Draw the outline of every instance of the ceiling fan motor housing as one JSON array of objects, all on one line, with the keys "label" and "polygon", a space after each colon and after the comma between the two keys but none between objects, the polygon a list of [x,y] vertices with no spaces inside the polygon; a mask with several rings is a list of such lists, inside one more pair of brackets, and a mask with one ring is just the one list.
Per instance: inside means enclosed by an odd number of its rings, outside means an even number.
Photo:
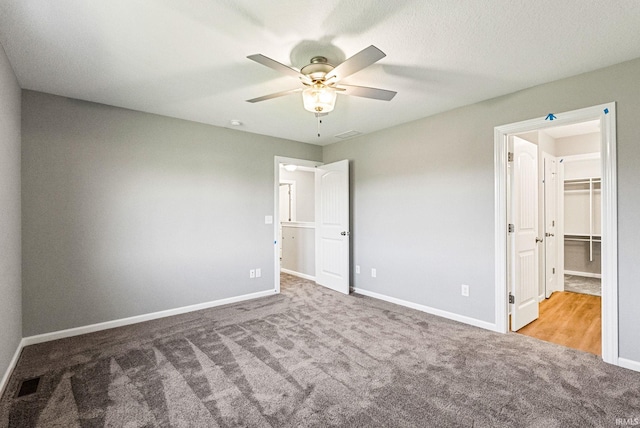
[{"label": "ceiling fan motor housing", "polygon": [[311,59],[311,63],[305,66],[300,70],[301,74],[307,76],[315,83],[324,82],[326,76],[330,71],[334,69],[333,65],[329,64],[326,58],[322,56],[316,56]]}]

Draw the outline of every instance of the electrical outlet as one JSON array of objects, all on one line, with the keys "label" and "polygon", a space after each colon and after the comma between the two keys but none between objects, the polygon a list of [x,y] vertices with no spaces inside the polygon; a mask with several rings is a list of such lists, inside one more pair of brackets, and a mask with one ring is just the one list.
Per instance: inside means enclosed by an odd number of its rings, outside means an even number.
[{"label": "electrical outlet", "polygon": [[261,268],[257,268],[255,271],[255,274],[256,278],[260,278],[261,276]]},{"label": "electrical outlet", "polygon": [[256,276],[256,271],[253,269],[252,268],[249,272],[249,277],[251,278],[255,278]]},{"label": "electrical outlet", "polygon": [[360,274],[360,267],[361,266],[357,265],[355,267],[355,272],[356,274]]},{"label": "electrical outlet", "polygon": [[377,278],[377,272],[375,268],[372,268],[371,271],[371,276],[375,278],[376,276]]},{"label": "electrical outlet", "polygon": [[461,286],[461,295],[467,297],[469,296],[469,285],[463,284]]}]

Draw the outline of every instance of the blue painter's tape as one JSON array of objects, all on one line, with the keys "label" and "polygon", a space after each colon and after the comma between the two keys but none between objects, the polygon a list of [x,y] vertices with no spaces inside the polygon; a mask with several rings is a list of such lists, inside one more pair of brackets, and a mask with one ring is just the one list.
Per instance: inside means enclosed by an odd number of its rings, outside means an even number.
[{"label": "blue painter's tape", "polygon": [[605,114],[608,114],[609,113],[609,109],[607,108],[605,108],[604,111]]},{"label": "blue painter's tape", "polygon": [[551,113],[549,113],[546,118],[545,120],[554,121],[552,120],[556,119],[556,116]]}]

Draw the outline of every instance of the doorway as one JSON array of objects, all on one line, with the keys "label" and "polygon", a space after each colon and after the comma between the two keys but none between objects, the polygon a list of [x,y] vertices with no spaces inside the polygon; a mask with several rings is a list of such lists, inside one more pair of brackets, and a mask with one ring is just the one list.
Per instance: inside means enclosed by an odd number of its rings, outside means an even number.
[{"label": "doorway", "polygon": [[[543,130],[561,125],[568,125],[580,122],[598,121],[601,131],[600,154],[602,171],[601,186],[602,216],[601,244],[602,250],[602,342],[602,358],[606,362],[618,365],[618,356],[617,273],[617,225],[615,137],[615,103],[610,103],[569,112],[557,113],[544,117],[502,126],[495,128],[495,144],[494,148],[496,196],[495,204],[496,256],[496,330],[507,333],[509,327],[510,311],[514,309],[514,304],[509,304],[509,291],[517,293],[519,287],[509,290],[509,275],[512,274],[509,258],[508,245],[509,240],[508,197],[509,188],[508,175],[509,164],[508,160],[509,142],[514,135]],[[563,248],[557,239],[557,249],[560,254]],[[558,231],[561,236],[565,233]],[[535,274],[541,273],[536,269]],[[563,282],[563,278],[556,282]],[[519,296],[514,296],[517,301]]]},{"label": "doorway", "polygon": [[[312,171],[322,163],[319,162],[276,156],[274,164],[274,250],[274,271],[275,291],[279,293],[280,289],[282,266],[282,257],[288,257],[295,266],[300,265],[293,270],[284,269],[285,273],[293,274],[308,279],[315,279],[315,266],[309,267],[309,256],[315,260],[315,244],[314,240],[315,216],[315,209],[312,204],[310,213],[308,199],[303,198],[304,209],[302,210],[303,222],[298,223],[298,207],[300,200],[300,187],[297,182],[297,177],[303,169],[308,172]],[[311,254],[302,255],[302,259],[298,260],[297,250],[290,245],[283,255],[283,243],[285,239],[292,242],[297,237],[296,246],[300,242]],[[305,179],[301,190],[306,194],[310,192],[316,193],[312,184],[309,190],[309,184]],[[308,241],[311,232],[311,250]],[[284,168],[288,165],[288,170]]]},{"label": "doorway", "polygon": [[[528,315],[526,306],[520,310],[521,295],[511,310],[511,330],[539,339],[596,354],[601,355],[601,185],[601,169],[600,154],[602,137],[598,120],[568,124],[512,136],[515,142],[529,146],[538,162],[537,175],[532,181],[537,183],[538,193],[538,230],[536,234],[539,280],[536,292],[529,293],[532,303],[538,310]],[[510,203],[508,207],[516,213],[513,203],[523,198],[516,194],[527,187],[511,185]],[[522,170],[520,148],[508,168],[513,172]],[[521,233],[519,219],[513,219],[515,230],[510,241]],[[510,278],[510,288],[518,278]]]},{"label": "doorway", "polygon": [[279,197],[279,229],[278,242],[280,258],[281,273],[287,274],[310,280],[315,281],[315,172],[313,168],[290,164],[280,164]]},{"label": "doorway", "polygon": [[[307,279],[311,279],[320,285],[348,295],[350,290],[349,161],[344,160],[328,164],[275,156],[274,191],[274,233],[274,254],[275,292],[280,293],[280,273],[283,272]],[[291,181],[295,181],[297,207],[295,220],[288,214],[285,219],[283,210],[293,211],[289,208],[292,200],[289,190],[293,188]],[[311,181],[312,186],[304,186],[309,190],[302,192],[303,181]],[[300,205],[303,194],[311,203]],[[309,213],[306,221],[302,221],[303,209]],[[304,173],[305,177],[292,176],[295,172]],[[286,264],[287,260],[293,262],[293,271]],[[285,202],[280,197],[286,194]]]}]

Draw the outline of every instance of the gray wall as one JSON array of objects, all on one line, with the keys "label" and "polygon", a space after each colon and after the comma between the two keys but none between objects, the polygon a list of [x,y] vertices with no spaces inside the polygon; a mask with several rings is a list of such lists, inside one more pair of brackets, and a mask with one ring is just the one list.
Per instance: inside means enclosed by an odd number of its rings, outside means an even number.
[{"label": "gray wall", "polygon": [[[325,147],[323,151],[324,162],[351,159],[352,193],[353,263],[361,265],[363,273],[353,278],[356,287],[494,323],[494,235],[494,127],[501,125],[613,101],[617,101],[619,269],[619,333],[621,357],[640,362],[640,337],[637,333],[640,317],[637,306],[640,301],[640,264],[637,260],[640,249],[640,156],[640,84],[640,59],[597,71],[550,83]],[[470,284],[470,298],[460,297],[461,283]],[[377,268],[377,279],[368,274],[372,267]]]},{"label": "gray wall", "polygon": [[21,185],[20,158],[21,134],[20,121],[21,113],[20,88],[2,46],[0,44],[0,379],[4,375],[22,337],[21,254]]},{"label": "gray wall", "polygon": [[590,134],[586,134],[555,139],[556,155],[560,157],[580,154],[600,152],[601,141],[601,137],[600,133],[594,133]]},{"label": "gray wall", "polygon": [[564,240],[564,250],[565,260],[564,269],[570,271],[597,274],[601,274],[601,244],[597,242],[593,242],[592,261],[589,260],[590,255],[589,242],[583,242]]},{"label": "gray wall", "polygon": [[301,227],[293,227],[284,223],[282,227],[282,253],[281,268],[291,271],[315,277],[315,228]]},{"label": "gray wall", "polygon": [[[265,225],[264,216],[273,214],[274,155],[321,161],[320,147],[29,91],[23,91],[23,241],[24,335],[28,336],[267,290],[274,289],[273,225]],[[262,278],[249,279],[249,269],[262,268]]]}]

